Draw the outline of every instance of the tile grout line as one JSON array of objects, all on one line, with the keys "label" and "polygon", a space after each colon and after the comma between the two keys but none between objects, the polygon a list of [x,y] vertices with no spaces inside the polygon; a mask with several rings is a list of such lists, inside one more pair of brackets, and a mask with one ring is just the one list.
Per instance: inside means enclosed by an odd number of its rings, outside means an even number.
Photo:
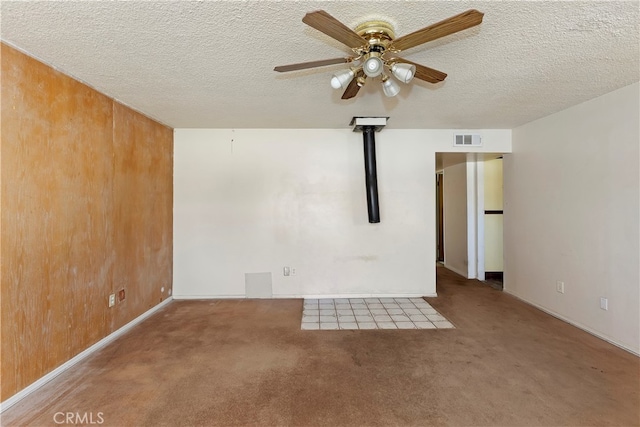
[{"label": "tile grout line", "polygon": [[[380,327],[382,323],[391,323],[397,329],[455,329],[454,325],[423,299],[418,300],[423,304],[417,304],[417,298],[383,298],[389,301],[383,302],[381,298],[339,298],[321,302],[319,298],[309,304],[305,299],[302,316],[304,320],[305,310],[318,310],[318,322],[301,322],[301,330],[304,323],[310,323],[317,324],[318,329],[322,329],[322,324],[335,324],[338,330],[353,330],[360,329],[361,324],[370,323],[374,325],[376,329],[388,329]],[[391,321],[378,321],[372,311],[371,304],[380,304],[386,316]],[[338,312],[338,304],[349,305],[349,316],[341,316]],[[321,310],[331,310],[331,322],[321,320]],[[391,313],[391,309],[401,311],[397,315],[406,317],[408,321],[401,321],[393,318],[396,314]],[[412,314],[405,310],[409,309],[418,311],[412,315],[421,315],[424,319],[415,320],[411,318]],[[353,321],[341,322],[339,317],[353,317]],[[361,313],[356,315],[356,310],[362,310],[365,306],[367,314]],[[357,328],[347,327],[342,329],[340,325],[353,324]],[[358,320],[357,316],[370,318],[370,321]],[[411,328],[401,327],[404,322],[414,327]],[[439,316],[436,320],[431,320],[428,316]],[[429,326],[420,326],[416,322],[431,325]],[[357,303],[364,307],[354,307]],[[441,327],[436,323],[444,323]],[[320,308],[321,303],[326,308]],[[345,307],[339,309],[347,311]]]}]

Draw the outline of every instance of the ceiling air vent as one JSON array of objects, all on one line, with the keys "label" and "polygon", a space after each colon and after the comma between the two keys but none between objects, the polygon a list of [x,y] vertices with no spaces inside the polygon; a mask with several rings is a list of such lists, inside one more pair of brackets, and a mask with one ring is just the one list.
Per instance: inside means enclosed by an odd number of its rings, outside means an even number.
[{"label": "ceiling air vent", "polygon": [[454,146],[482,146],[482,140],[480,134],[454,134]]}]

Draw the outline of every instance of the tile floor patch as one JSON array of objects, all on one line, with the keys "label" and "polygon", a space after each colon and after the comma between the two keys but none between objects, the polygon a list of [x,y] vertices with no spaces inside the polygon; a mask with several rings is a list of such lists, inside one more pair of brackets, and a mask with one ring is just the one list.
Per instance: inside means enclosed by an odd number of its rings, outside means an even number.
[{"label": "tile floor patch", "polygon": [[301,329],[306,330],[348,330],[381,329],[451,329],[455,326],[450,322],[422,298],[385,298],[343,299],[304,299]]}]

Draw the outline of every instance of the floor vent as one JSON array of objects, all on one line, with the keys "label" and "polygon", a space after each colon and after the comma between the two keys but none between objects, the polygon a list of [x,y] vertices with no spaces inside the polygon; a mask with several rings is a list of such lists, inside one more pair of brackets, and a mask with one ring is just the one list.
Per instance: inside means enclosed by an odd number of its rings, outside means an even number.
[{"label": "floor vent", "polygon": [[268,299],[272,298],[272,274],[268,271],[263,273],[245,273],[245,298],[263,298]]}]

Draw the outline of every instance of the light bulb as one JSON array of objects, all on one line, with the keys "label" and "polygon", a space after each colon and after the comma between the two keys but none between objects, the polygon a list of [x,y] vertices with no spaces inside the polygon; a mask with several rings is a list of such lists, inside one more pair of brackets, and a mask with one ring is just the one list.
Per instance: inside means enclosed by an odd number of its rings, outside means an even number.
[{"label": "light bulb", "polygon": [[355,75],[354,71],[352,69],[348,69],[337,73],[332,76],[331,81],[331,86],[335,89],[341,89],[341,88],[345,89],[351,81]]},{"label": "light bulb", "polygon": [[383,63],[382,59],[376,56],[371,56],[363,63],[363,70],[365,74],[369,77],[375,77],[381,74],[383,70],[384,63]]},{"label": "light bulb", "polygon": [[400,91],[400,87],[399,86],[395,81],[390,78],[388,78],[382,81],[384,95],[385,94],[388,97],[393,97],[397,95]]},{"label": "light bulb", "polygon": [[404,83],[408,83],[412,80],[415,75],[415,71],[416,69],[415,65],[411,64],[401,63],[395,63],[391,68],[393,75],[400,81]]}]

